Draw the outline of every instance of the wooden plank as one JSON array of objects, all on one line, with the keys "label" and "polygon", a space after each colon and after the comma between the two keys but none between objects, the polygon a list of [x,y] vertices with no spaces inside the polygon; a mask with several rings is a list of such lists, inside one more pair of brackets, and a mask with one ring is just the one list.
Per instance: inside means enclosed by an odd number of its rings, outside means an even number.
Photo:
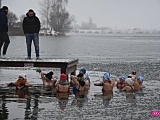
[{"label": "wooden plank", "polygon": [[0,59],[0,67],[42,67],[57,68],[61,68],[61,73],[69,74],[70,73],[76,71],[78,62],[78,59],[71,59],[73,60],[69,59],[49,59],[45,58],[47,59],[37,60],[32,59],[30,60],[26,60],[19,58],[13,58],[11,59]]}]

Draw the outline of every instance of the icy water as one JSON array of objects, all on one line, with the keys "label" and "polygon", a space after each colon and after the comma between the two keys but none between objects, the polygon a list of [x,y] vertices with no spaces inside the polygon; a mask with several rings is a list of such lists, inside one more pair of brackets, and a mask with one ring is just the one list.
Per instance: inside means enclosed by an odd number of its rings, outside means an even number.
[{"label": "icy water", "polygon": [[[159,120],[160,117],[151,116],[151,111],[160,110],[160,39],[160,35],[114,35],[92,34],[84,34],[78,35],[69,35],[61,37],[40,36],[40,52],[41,58],[68,58],[66,59],[78,58],[79,60],[78,69],[83,66],[87,69],[91,79],[91,87],[88,93],[78,96],[74,96],[71,91],[68,97],[62,99],[60,96],[56,97],[55,93],[42,90],[42,82],[39,73],[36,72],[36,68],[0,68],[0,120],[6,119],[7,120],[22,120],[24,119],[31,120],[89,120],[93,119],[98,120]],[[137,71],[137,75],[143,75],[145,78],[144,85],[147,87],[142,91],[137,92],[134,100],[133,94],[121,92],[115,87],[114,90],[113,95],[109,96],[102,96],[101,88],[93,85],[94,81],[100,81],[104,72],[109,71],[115,78],[123,74],[129,74],[133,70]],[[11,41],[7,54],[9,57],[26,58],[26,52],[25,37],[16,36],[10,37]],[[28,81],[34,85],[30,88],[28,92],[20,91],[16,92],[14,88],[7,88],[5,84],[16,80],[19,73],[24,72],[27,74]],[[59,76],[59,71],[55,68],[54,71],[55,75]],[[35,59],[34,47],[32,47],[32,57]],[[44,69],[46,72],[54,69],[50,68],[48,69]]]}]

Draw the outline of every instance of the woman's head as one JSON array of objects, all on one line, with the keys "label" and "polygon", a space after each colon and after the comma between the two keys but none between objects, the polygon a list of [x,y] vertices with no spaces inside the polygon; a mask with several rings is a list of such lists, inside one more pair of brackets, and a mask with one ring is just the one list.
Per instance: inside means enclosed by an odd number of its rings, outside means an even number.
[{"label": "woman's head", "polygon": [[18,79],[26,79],[26,74],[25,73],[21,73],[21,75],[20,73]]},{"label": "woman's head", "polygon": [[104,80],[110,80],[110,73],[106,72],[105,74],[104,72],[103,79]]},{"label": "woman's head", "polygon": [[81,79],[79,80],[78,81],[81,87],[82,85],[82,88],[85,84],[84,80]]},{"label": "woman's head", "polygon": [[120,76],[119,79],[121,82],[124,82],[127,77],[127,76],[123,74],[123,75]]},{"label": "woman's head", "polygon": [[65,82],[67,79],[67,75],[63,73],[60,75],[60,81],[61,81]]},{"label": "woman's head", "polygon": [[144,79],[144,77],[142,76],[138,76],[137,80],[139,83],[143,83]]},{"label": "woman's head", "polygon": [[52,75],[55,74],[51,71],[44,76],[50,80],[52,79]]},{"label": "woman's head", "polygon": [[85,68],[81,68],[79,72],[80,73],[86,74],[84,73],[86,73],[86,69]]},{"label": "woman's head", "polygon": [[79,77],[84,77],[84,74],[82,73],[80,73],[76,76]]}]

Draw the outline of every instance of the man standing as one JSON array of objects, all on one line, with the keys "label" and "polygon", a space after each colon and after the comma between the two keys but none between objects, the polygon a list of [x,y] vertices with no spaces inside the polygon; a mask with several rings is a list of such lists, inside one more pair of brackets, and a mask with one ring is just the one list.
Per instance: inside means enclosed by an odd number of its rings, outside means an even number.
[{"label": "man standing", "polygon": [[[9,47],[10,40],[8,34],[8,21],[7,17],[8,11],[8,7],[7,6],[3,6],[1,10],[0,8],[0,58],[6,58],[6,56],[5,56],[7,51],[8,45]],[[1,49],[3,45],[3,51],[1,56]]]},{"label": "man standing", "polygon": [[39,36],[40,26],[40,22],[34,11],[31,8],[26,14],[26,16],[23,21],[23,30],[26,37],[27,51],[27,55],[29,56],[25,59],[31,59],[31,52],[32,40],[33,40],[35,48],[36,58],[36,60],[39,60],[40,59],[39,52]]}]

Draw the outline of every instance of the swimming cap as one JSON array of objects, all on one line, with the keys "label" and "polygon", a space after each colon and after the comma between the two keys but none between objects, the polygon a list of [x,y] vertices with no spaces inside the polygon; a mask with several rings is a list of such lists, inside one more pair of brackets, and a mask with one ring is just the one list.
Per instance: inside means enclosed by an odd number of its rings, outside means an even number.
[{"label": "swimming cap", "polygon": [[127,76],[123,74],[123,75],[120,76],[121,79],[124,80],[128,77]]},{"label": "swimming cap", "polygon": [[137,79],[141,81],[143,84],[144,78],[143,76],[138,76],[138,78]]},{"label": "swimming cap", "polygon": [[110,73],[106,72],[105,74],[104,72],[103,79],[106,80],[110,80]]}]

